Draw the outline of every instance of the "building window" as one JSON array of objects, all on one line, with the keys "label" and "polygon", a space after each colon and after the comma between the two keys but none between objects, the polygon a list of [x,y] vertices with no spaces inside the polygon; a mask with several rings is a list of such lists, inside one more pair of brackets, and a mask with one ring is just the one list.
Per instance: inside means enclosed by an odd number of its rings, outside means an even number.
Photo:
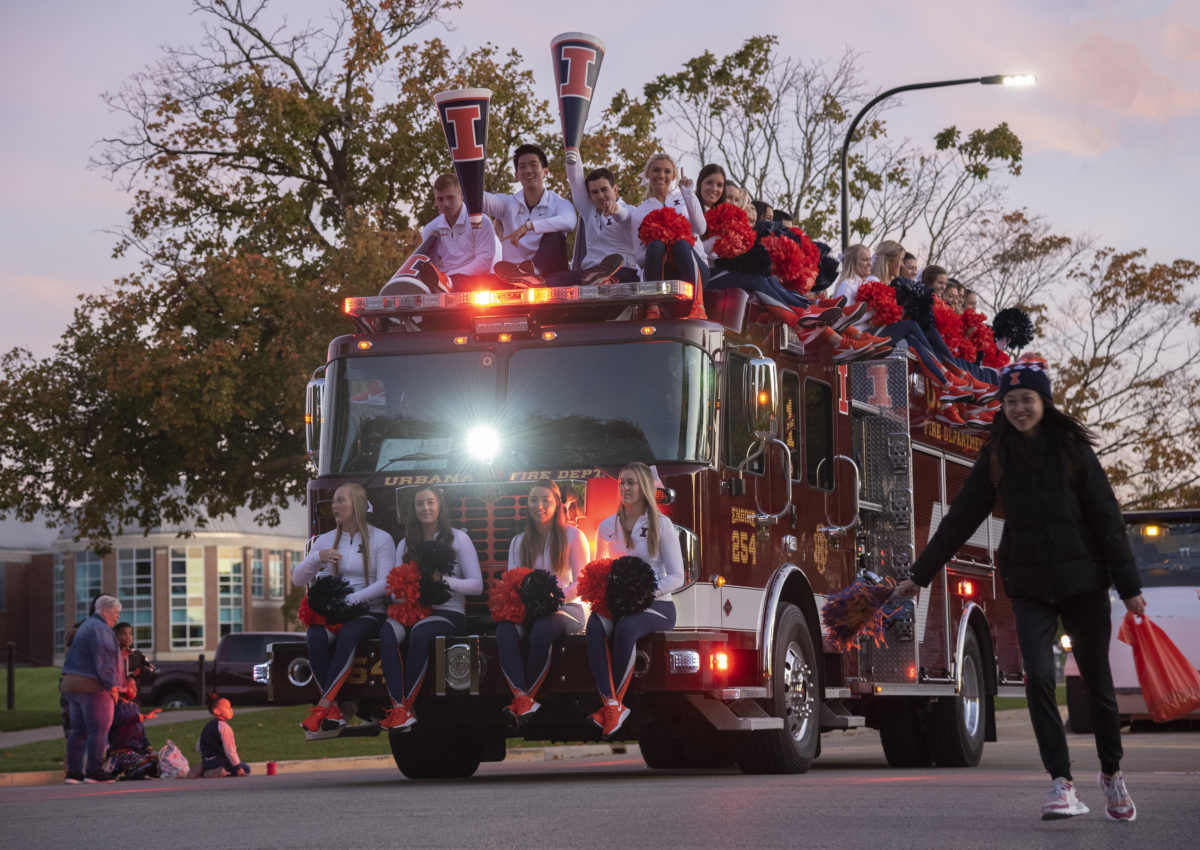
[{"label": "building window", "polygon": [[153,550],[149,548],[117,549],[117,595],[122,603],[121,619],[133,625],[134,649],[149,650],[153,648]]},{"label": "building window", "polygon": [[243,565],[240,551],[230,547],[217,547],[218,606],[219,610],[218,624],[220,636],[243,630]]},{"label": "building window", "polygon": [[270,550],[268,554],[268,569],[270,598],[275,599],[282,599],[284,594],[284,582],[282,558],[281,552],[274,550]]},{"label": "building window", "polygon": [[65,610],[65,574],[64,555],[56,552],[53,563],[53,595],[54,627],[53,644],[55,653],[65,653],[65,648],[66,615]]},{"label": "building window", "polygon": [[259,548],[252,549],[251,560],[251,596],[254,598],[262,598],[264,594],[263,561],[263,550]]},{"label": "building window", "polygon": [[170,588],[171,648],[204,648],[204,547],[188,547],[170,550]]},{"label": "building window", "polygon": [[76,553],[75,558],[75,621],[79,622],[91,615],[92,599],[102,592],[102,558],[93,552],[85,551]]}]

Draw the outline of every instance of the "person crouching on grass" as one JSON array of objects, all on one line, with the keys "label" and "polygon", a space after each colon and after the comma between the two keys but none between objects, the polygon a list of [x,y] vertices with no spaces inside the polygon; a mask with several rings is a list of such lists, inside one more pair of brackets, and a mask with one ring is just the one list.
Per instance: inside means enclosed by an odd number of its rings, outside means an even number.
[{"label": "person crouching on grass", "polygon": [[198,768],[192,769],[204,778],[216,778],[228,776],[245,776],[251,772],[250,766],[241,760],[237,751],[234,733],[228,722],[234,717],[234,711],[228,699],[220,698],[213,701],[210,707],[213,718],[203,729],[196,748],[202,760]]}]

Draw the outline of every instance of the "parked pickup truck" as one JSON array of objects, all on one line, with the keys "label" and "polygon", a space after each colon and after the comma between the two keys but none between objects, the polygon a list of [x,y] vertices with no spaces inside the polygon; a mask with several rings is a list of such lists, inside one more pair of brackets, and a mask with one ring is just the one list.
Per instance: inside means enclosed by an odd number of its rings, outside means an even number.
[{"label": "parked pickup truck", "polygon": [[233,705],[267,705],[267,687],[254,680],[254,666],[267,661],[269,646],[276,641],[290,641],[303,640],[303,634],[292,632],[241,632],[226,634],[219,642],[214,659],[202,661],[155,662],[155,671],[139,676],[140,702],[144,705],[171,707],[203,705],[208,694],[215,693],[230,700]]}]

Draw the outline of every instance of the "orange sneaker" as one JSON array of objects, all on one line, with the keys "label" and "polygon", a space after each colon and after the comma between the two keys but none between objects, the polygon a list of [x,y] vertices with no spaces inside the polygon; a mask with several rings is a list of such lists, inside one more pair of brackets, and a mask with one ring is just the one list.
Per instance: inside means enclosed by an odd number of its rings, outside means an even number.
[{"label": "orange sneaker", "polygon": [[940,406],[934,417],[938,421],[951,426],[962,426],[965,424],[962,418],[958,414],[953,404],[945,403]]},{"label": "orange sneaker", "polygon": [[331,706],[322,706],[318,704],[312,708],[305,720],[301,722],[300,726],[308,732],[316,733],[321,731],[322,722],[328,715]]},{"label": "orange sneaker", "polygon": [[604,738],[612,738],[620,729],[629,715],[629,709],[617,700],[606,701],[604,708],[605,720],[602,734]]},{"label": "orange sneaker", "polygon": [[602,704],[601,708],[589,715],[589,719],[594,723],[599,730],[603,730],[605,726],[606,714],[606,706]]},{"label": "orange sneaker", "polygon": [[345,726],[347,722],[342,713],[337,703],[332,703],[329,708],[321,724],[321,728],[326,731],[331,731]]},{"label": "orange sneaker", "polygon": [[381,728],[388,729],[409,729],[417,720],[416,716],[407,707],[402,704],[395,704],[384,719],[379,724]]}]

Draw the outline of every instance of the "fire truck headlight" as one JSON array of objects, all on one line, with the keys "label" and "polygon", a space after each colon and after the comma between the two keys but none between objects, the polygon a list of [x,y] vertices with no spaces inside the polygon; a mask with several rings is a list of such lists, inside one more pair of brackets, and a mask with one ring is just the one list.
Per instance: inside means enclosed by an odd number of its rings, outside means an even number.
[{"label": "fire truck headlight", "polygon": [[468,433],[466,439],[466,446],[470,454],[477,459],[487,463],[491,462],[499,448],[500,442],[499,436],[495,430],[488,426],[478,426]]}]

